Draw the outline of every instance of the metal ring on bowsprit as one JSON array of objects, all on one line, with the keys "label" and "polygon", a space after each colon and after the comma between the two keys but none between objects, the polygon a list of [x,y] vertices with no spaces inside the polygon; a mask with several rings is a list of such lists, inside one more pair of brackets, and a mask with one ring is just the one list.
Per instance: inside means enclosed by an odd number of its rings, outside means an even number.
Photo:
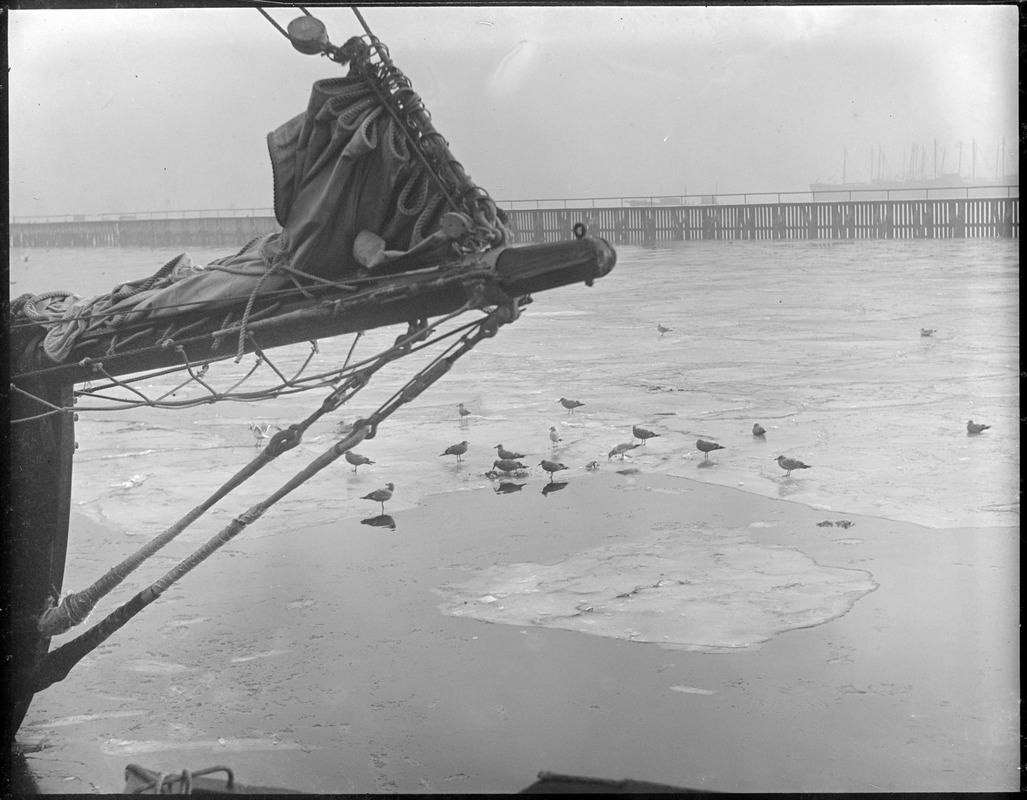
[{"label": "metal ring on bowsprit", "polygon": [[587,235],[588,229],[585,223],[579,221],[573,226],[572,231],[576,239],[583,239]]}]

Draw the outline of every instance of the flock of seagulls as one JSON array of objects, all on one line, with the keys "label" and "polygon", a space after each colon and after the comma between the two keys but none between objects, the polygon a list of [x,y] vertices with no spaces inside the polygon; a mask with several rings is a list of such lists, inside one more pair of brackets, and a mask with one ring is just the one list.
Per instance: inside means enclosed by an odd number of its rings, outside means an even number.
[{"label": "flock of seagulls", "polygon": [[[497,456],[488,475],[494,477],[519,472],[530,468],[519,459],[525,458],[525,454],[507,449],[501,442],[494,446]],[[617,444],[608,453],[608,461],[616,456],[623,460],[626,453],[645,445],[648,440],[660,437],[660,434],[639,425],[632,425],[633,441]],[[564,485],[553,483],[556,473],[569,469],[564,463],[543,458],[538,464],[549,475],[550,485],[547,490],[554,491]],[[385,503],[392,498],[395,487],[392,482],[360,498],[380,503],[383,516]],[[780,467],[786,471],[787,478],[793,470],[811,468],[800,460],[781,455],[775,459]],[[439,456],[443,457],[453,455],[459,464],[470,446],[470,441],[464,440],[446,448]],[[704,454],[704,461],[708,461],[710,452],[726,449],[723,445],[699,438],[695,447]],[[345,453],[345,460],[352,465],[355,473],[359,466],[376,463],[364,456],[351,450]],[[586,404],[579,401],[562,397],[558,401],[570,414]],[[547,432],[554,449],[563,441],[554,425]],[[757,422],[752,429],[753,436],[761,439],[767,431]],[[462,420],[471,414],[461,402],[458,407],[458,413]],[[521,485],[501,484],[500,493],[519,489]],[[593,461],[586,465],[586,469],[592,471],[600,467],[599,461]],[[975,426],[972,422],[968,424],[968,431],[973,425],[978,433],[990,426]],[[251,428],[258,427],[251,423]]]},{"label": "flock of seagulls", "polygon": [[[520,461],[526,455],[505,448],[500,442],[494,448],[498,457],[493,462],[492,477],[527,470],[528,466]],[[633,441],[615,445],[608,453],[608,461],[616,456],[623,460],[626,453],[645,445],[649,439],[657,438],[662,435],[639,425],[632,425]],[[281,430],[278,425],[250,422],[249,427],[257,446],[273,437],[272,429]],[[811,469],[810,465],[796,458],[780,455],[773,459],[789,478],[794,470]],[[546,489],[554,491],[566,484],[553,484],[555,474],[568,468],[565,464],[543,458],[538,464],[549,476],[551,485]],[[381,504],[383,517],[385,503],[392,498],[395,486],[391,481],[384,487],[371,492],[361,498]],[[710,453],[727,448],[721,444],[701,438],[696,441],[696,449],[704,455],[704,462],[708,462]],[[359,466],[376,464],[369,458],[350,449],[343,456],[352,467],[355,474]],[[446,448],[439,457],[454,455],[460,464],[471,443],[464,440]],[[557,400],[569,414],[586,404],[577,400],[562,397]],[[966,425],[968,435],[978,435],[989,429],[991,425],[976,423],[971,418]],[[548,436],[554,449],[563,441],[555,426],[550,426]],[[764,439],[768,431],[756,422],[751,430],[754,438]],[[462,402],[458,404],[458,413],[462,421],[472,414]],[[930,337],[937,330],[921,328],[920,333],[922,337]],[[600,466],[599,461],[592,461],[584,467],[588,470],[597,470]],[[662,325],[656,325],[661,336],[673,330]],[[503,491],[513,491],[508,483]]]}]

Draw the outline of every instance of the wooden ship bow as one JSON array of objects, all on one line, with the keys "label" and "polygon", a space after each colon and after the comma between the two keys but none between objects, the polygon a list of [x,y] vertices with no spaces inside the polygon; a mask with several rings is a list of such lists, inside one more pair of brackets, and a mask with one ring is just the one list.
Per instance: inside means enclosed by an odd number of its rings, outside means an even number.
[{"label": "wooden ship bow", "polygon": [[377,430],[377,424],[444,374],[461,354],[517,318],[534,293],[575,283],[591,284],[614,268],[617,255],[607,242],[591,237],[579,222],[573,240],[514,248],[503,211],[470,179],[433,126],[419,96],[356,11],[366,33],[337,48],[329,42],[323,24],[307,14],[282,31],[298,50],[349,65],[348,75],[315,82],[307,109],[268,135],[278,232],[257,238],[232,255],[198,266],[182,253],[149,277],[119,284],[103,295],[85,298],[63,290],[13,299],[9,315],[9,496],[4,548],[9,624],[3,647],[13,690],[5,727],[7,743],[12,742],[35,693],[64,678],[76,663],[154,599],[182,572],[171,573],[85,632],[51,650],[51,639],[79,625],[100,597],[194,519],[191,512],[84,592],[64,594],[77,399],[101,385],[139,396],[138,405],[175,407],[143,396],[132,376],[177,374],[211,390],[204,402],[216,402],[229,396],[207,385],[210,365],[252,353],[263,359],[275,347],[403,324],[407,329],[374,363],[355,371],[345,366],[322,381],[282,380],[289,391],[328,387],[332,392],[308,418],[275,435],[266,449],[193,511],[201,512],[274,457],[297,444],[306,427],[362,389],[380,365],[400,357],[433,335],[436,324],[464,314],[482,315],[454,346],[370,417],[359,421],[300,476],[245,515],[231,537],[304,479]]}]

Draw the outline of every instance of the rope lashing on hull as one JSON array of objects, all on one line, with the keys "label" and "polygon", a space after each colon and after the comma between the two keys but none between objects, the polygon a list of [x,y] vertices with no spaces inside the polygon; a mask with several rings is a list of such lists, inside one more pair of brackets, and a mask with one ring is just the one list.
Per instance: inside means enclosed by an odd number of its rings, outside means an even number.
[{"label": "rope lashing on hull", "polygon": [[312,461],[267,498],[253,505],[166,574],[84,633],[46,655],[33,678],[30,690],[36,693],[65,678],[77,663],[123,626],[176,582],[263,515],[270,508],[365,439],[374,437],[380,423],[404,404],[413,400],[445,374],[459,358],[471,350],[479,341],[494,336],[501,326],[517,319],[519,315],[516,301],[510,300],[476,322],[476,331],[466,334],[407,383],[368,417],[354,422],[349,434]]},{"label": "rope lashing on hull", "polygon": [[[481,302],[483,291],[477,290],[464,307],[430,325],[424,320],[410,324],[406,333],[398,337],[393,346],[379,355],[374,362],[353,371],[341,385],[325,398],[320,407],[303,420],[275,433],[265,448],[248,464],[191,511],[128,558],[112,568],[88,588],[65,596],[59,604],[44,610],[37,621],[40,634],[52,636],[65,632],[86,620],[96,604],[149,558],[168,544],[213,506],[282,454],[300,444],[305,431],[323,416],[337,409],[367,385],[372,375],[388,364],[413,352],[413,346],[426,339],[434,328],[459,316]],[[469,323],[429,341],[427,346],[465,330],[490,325],[491,316],[481,320]],[[383,419],[398,407],[378,409]],[[347,358],[348,363],[356,343],[355,339]],[[440,375],[433,375],[428,382],[434,382]],[[425,377],[422,371],[415,380]],[[463,341],[471,334],[465,333]]]}]

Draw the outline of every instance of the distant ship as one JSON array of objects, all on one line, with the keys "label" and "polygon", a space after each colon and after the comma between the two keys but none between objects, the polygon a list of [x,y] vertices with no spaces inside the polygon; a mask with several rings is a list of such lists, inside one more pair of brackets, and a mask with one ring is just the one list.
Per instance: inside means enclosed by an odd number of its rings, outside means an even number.
[{"label": "distant ship", "polygon": [[[978,147],[974,141],[971,177],[961,175],[962,159],[962,148],[960,147],[959,169],[955,172],[937,174],[938,146],[934,143],[934,167],[931,174],[927,175],[925,147],[911,147],[908,170],[903,163],[903,177],[884,177],[884,155],[879,147],[876,156],[876,176],[872,175],[869,181],[846,181],[847,149],[843,154],[842,178],[841,182],[813,182],[809,184],[811,192],[827,192],[865,190],[910,190],[1002,187],[1019,185],[1019,173],[1005,174],[1004,163],[1005,144],[1003,139],[1000,152],[996,157],[996,163],[1002,161],[1002,175],[991,178],[976,176]],[[872,149],[871,154],[871,172],[874,172],[875,156]],[[942,150],[942,170],[944,170],[945,154]]]},{"label": "distant ship", "polygon": [[813,182],[809,184],[811,192],[851,191],[856,190],[905,190],[979,188],[1015,186],[1019,185],[1018,172],[998,179],[968,178],[957,173],[951,173],[934,177],[895,179],[875,179],[869,182],[848,181],[835,183]]}]

